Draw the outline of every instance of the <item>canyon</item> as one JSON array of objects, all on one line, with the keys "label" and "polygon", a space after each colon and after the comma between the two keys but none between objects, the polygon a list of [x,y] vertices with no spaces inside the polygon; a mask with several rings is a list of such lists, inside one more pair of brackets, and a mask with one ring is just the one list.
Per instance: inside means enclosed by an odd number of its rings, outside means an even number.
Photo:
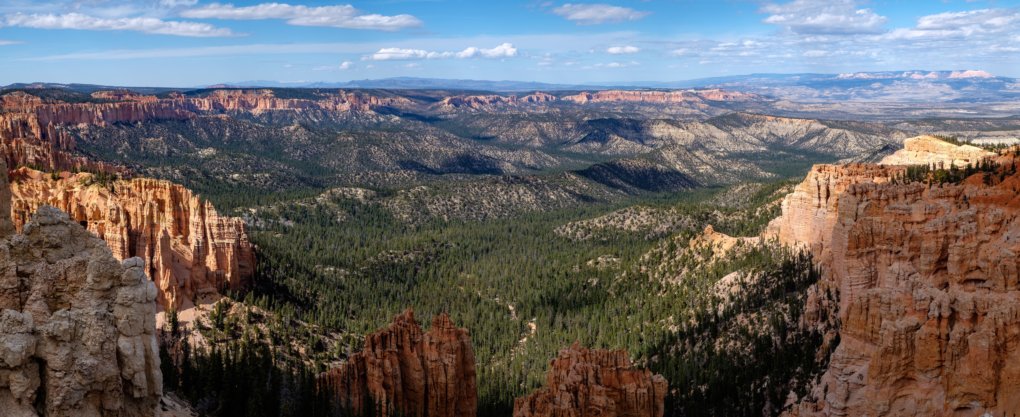
[{"label": "canyon", "polygon": [[53,416],[140,417],[153,416],[162,395],[162,378],[155,336],[155,301],[157,294],[154,284],[146,279],[143,262],[140,258],[115,259],[105,243],[53,207],[41,206],[17,234],[9,217],[10,193],[5,176],[0,176],[0,266],[6,271],[0,279],[0,408],[5,416],[18,417]]},{"label": "canyon", "polygon": [[[1016,365],[1020,348],[1020,266],[1016,256],[1020,248],[1020,196],[1020,175],[1015,174],[1016,153],[997,155],[977,154],[998,162],[998,172],[974,175],[958,183],[930,183],[900,180],[907,166],[860,164],[815,166],[800,185],[782,203],[783,215],[774,221],[765,235],[811,251],[823,271],[823,281],[839,289],[839,345],[831,355],[829,365],[807,396],[787,409],[786,415],[959,416],[999,415],[1020,409],[1020,369]],[[952,163],[977,152],[927,136],[906,141],[907,147],[885,160],[898,164],[928,164],[936,160]]]}]

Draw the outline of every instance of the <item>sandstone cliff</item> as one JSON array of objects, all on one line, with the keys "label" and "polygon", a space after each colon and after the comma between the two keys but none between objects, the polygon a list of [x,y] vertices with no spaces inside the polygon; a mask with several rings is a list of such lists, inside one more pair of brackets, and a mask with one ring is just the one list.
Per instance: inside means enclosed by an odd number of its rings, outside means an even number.
[{"label": "sandstone cliff", "polygon": [[11,235],[13,228],[8,216],[6,176],[0,176],[0,235],[0,267],[5,271],[0,279],[0,409],[4,416],[17,417],[49,416],[140,417],[154,415],[162,393],[162,383],[154,324],[156,289],[145,277],[142,259],[133,258],[118,263],[104,243],[54,207],[42,207],[24,227],[24,234]]},{"label": "sandstone cliff", "polygon": [[[792,405],[789,415],[884,416],[962,416],[999,415],[1020,410],[1020,300],[1020,177],[1009,167],[1016,163],[1013,155],[1000,157],[1002,171],[987,177],[980,173],[957,184],[932,185],[891,181],[906,168],[899,166],[856,165],[814,167],[803,183],[783,202],[783,215],[771,224],[769,233],[788,244],[808,246],[823,268],[825,281],[840,288],[840,343],[830,358],[829,367],[807,397]],[[960,148],[936,156],[956,160]],[[900,163],[915,164],[930,160],[927,154],[923,160],[899,159]]]},{"label": "sandstone cliff", "polygon": [[12,217],[16,228],[22,229],[33,212],[43,205],[54,206],[70,214],[73,219],[107,242],[114,256],[120,260],[138,256],[145,261],[147,273],[159,289],[158,303],[165,308],[185,309],[204,296],[245,288],[254,274],[254,249],[248,238],[244,223],[239,219],[219,215],[210,203],[198,197],[182,186],[165,181],[150,179],[113,180],[108,183],[94,183],[92,174],[84,173],[74,174],[64,173],[59,179],[27,167],[12,171]]},{"label": "sandstone cliff", "polygon": [[477,390],[475,380],[475,361],[468,330],[455,327],[445,313],[435,317],[428,332],[424,332],[414,318],[413,312],[409,310],[395,317],[391,325],[367,336],[362,351],[350,357],[343,366],[329,371],[321,377],[322,385],[333,394],[341,407],[362,414],[365,407],[376,406],[377,415],[399,415],[411,417],[475,417],[477,410]]},{"label": "sandstone cliff", "polygon": [[932,136],[920,136],[904,140],[904,148],[882,159],[880,163],[886,165],[928,165],[933,164],[937,166],[942,165],[948,168],[951,165],[962,167],[979,162],[982,158],[988,158],[996,154],[971,145],[957,145],[944,141]]},{"label": "sandstone cliff", "polygon": [[513,416],[519,417],[662,417],[664,413],[664,403],[669,383],[660,375],[654,375],[648,370],[634,369],[625,351],[589,350],[576,345],[560,351],[558,357],[551,362],[545,387],[527,396],[515,400]]}]

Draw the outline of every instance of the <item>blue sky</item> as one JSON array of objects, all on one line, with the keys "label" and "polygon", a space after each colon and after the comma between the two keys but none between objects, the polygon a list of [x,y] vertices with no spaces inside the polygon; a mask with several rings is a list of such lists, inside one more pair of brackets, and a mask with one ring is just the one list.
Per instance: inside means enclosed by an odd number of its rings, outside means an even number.
[{"label": "blue sky", "polygon": [[551,1],[435,0],[315,1],[103,0],[0,0],[0,84],[37,81],[185,87],[250,80],[269,80],[289,82],[330,81],[401,76],[584,83],[635,81],[671,81],[733,74],[814,72],[833,73],[865,71],[978,69],[1020,78],[1020,0],[1005,1],[945,0],[803,0],[747,1],[645,0]]}]

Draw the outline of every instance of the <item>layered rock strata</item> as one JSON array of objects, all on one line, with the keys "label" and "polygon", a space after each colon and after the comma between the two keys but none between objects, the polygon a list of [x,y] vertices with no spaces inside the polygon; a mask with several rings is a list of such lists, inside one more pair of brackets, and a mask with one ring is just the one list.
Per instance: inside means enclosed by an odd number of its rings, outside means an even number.
[{"label": "layered rock strata", "polygon": [[962,167],[975,164],[985,158],[991,157],[996,154],[968,144],[956,145],[931,136],[920,136],[904,140],[904,148],[882,159],[880,163],[886,165],[931,165],[948,167],[953,166]]},{"label": "layered rock strata", "polygon": [[367,336],[362,351],[350,357],[344,365],[329,371],[319,378],[323,387],[333,395],[341,408],[362,416],[368,407],[375,407],[375,415],[398,415],[410,417],[474,417],[477,412],[477,395],[475,363],[469,332],[454,325],[446,314],[436,315],[428,332],[424,332],[414,318],[413,311],[409,310],[395,317],[391,325]]},{"label": "layered rock strata", "polygon": [[[1002,170],[991,175],[977,174],[957,184],[932,185],[893,181],[905,167],[872,165],[816,166],[783,204],[783,215],[770,225],[770,233],[785,243],[806,246],[820,263],[826,280],[840,289],[839,345],[831,355],[828,368],[806,397],[791,405],[788,415],[860,416],[965,416],[1002,415],[1020,410],[1020,262],[1020,175],[1015,173],[1016,155],[998,157]],[[896,161],[908,164],[926,163],[905,157]],[[958,148],[941,156],[957,160]]]},{"label": "layered rock strata", "polygon": [[108,182],[96,182],[92,174],[84,173],[73,174],[65,173],[58,177],[22,167],[12,172],[12,217],[16,228],[22,229],[34,211],[44,205],[54,206],[70,214],[71,218],[105,241],[117,259],[140,257],[145,261],[147,273],[159,288],[158,303],[165,308],[187,309],[197,301],[231,290],[240,290],[248,285],[254,272],[254,249],[248,237],[244,223],[239,219],[220,215],[211,204],[182,186],[165,181],[150,179],[112,180]]},{"label": "layered rock strata", "polygon": [[5,417],[47,417],[137,417],[154,415],[162,393],[162,381],[154,325],[156,289],[145,277],[143,261],[134,257],[119,263],[104,243],[54,207],[42,207],[24,227],[23,234],[13,234],[13,226],[8,218],[10,192],[3,176],[0,209],[0,266],[4,272],[0,278],[0,409]]},{"label": "layered rock strata", "polygon": [[545,387],[527,396],[515,400],[513,417],[662,417],[664,413],[664,402],[668,387],[666,379],[647,370],[633,368],[626,352],[621,350],[613,351],[583,348],[576,344],[560,351],[558,357],[551,361]]}]

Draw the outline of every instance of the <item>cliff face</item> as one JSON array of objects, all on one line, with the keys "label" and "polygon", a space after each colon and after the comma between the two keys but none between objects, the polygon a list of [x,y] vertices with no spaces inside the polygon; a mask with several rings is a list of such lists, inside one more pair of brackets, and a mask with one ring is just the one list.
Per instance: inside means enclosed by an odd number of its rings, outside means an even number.
[{"label": "cliff face", "polygon": [[[4,415],[13,417],[62,416],[131,417],[152,416],[162,394],[162,384],[154,323],[156,288],[145,277],[142,259],[131,258],[119,263],[104,243],[53,207],[42,207],[24,227],[24,234],[12,234],[13,227],[5,211],[9,208],[5,200],[1,205],[0,268],[6,271],[0,279],[0,409]],[[2,183],[1,199],[10,196],[4,175]]]},{"label": "cliff face", "polygon": [[884,158],[880,163],[886,165],[918,165],[941,164],[947,168],[952,165],[963,167],[969,164],[976,164],[979,160],[996,155],[993,153],[971,145],[958,146],[931,136],[921,136],[908,139],[904,141],[904,148]]},{"label": "cliff face", "polygon": [[321,377],[322,384],[334,394],[341,407],[352,410],[357,414],[364,412],[364,407],[375,406],[379,415],[401,415],[411,417],[475,417],[477,410],[477,390],[475,380],[475,361],[468,330],[455,327],[446,314],[436,316],[428,332],[424,332],[414,318],[413,312],[409,310],[395,317],[391,325],[367,336],[362,351],[350,357],[343,366],[329,371]]},{"label": "cliff face", "polygon": [[563,97],[562,100],[574,102],[580,104],[592,103],[625,102],[659,104],[673,104],[678,103],[701,102],[705,100],[718,101],[746,101],[758,97],[751,94],[712,89],[710,90],[646,91],[616,90],[608,90],[593,92],[584,92],[574,95]]},{"label": "cliff face", "polygon": [[10,166],[31,165],[56,170],[84,169],[114,171],[116,167],[74,156],[75,143],[73,138],[63,128],[70,125],[102,126],[114,123],[130,123],[151,120],[181,120],[225,112],[244,112],[258,114],[269,111],[292,111],[321,110],[339,113],[354,112],[367,112],[379,106],[397,106],[409,103],[407,99],[395,97],[380,97],[340,90],[314,98],[279,98],[270,90],[216,90],[204,96],[188,96],[173,94],[166,98],[146,96],[124,91],[101,91],[93,93],[91,97],[104,101],[83,103],[47,102],[33,95],[18,91],[0,96],[0,139]]},{"label": "cliff face", "polygon": [[158,302],[162,307],[190,308],[197,299],[229,289],[238,290],[248,285],[254,271],[254,249],[248,238],[244,223],[239,219],[219,215],[212,205],[194,195],[186,188],[166,181],[147,179],[117,180],[107,184],[89,184],[92,174],[66,174],[57,180],[46,174],[25,167],[12,172],[13,209],[11,213],[15,225],[20,231],[29,219],[30,214],[43,205],[54,206],[70,214],[71,218],[107,242],[116,259],[139,257],[145,261],[147,274],[152,278],[159,290]]},{"label": "cliff face", "polygon": [[[810,394],[788,412],[792,415],[959,416],[999,415],[1020,410],[1020,241],[1020,175],[1005,170],[986,179],[980,173],[960,183],[930,186],[920,183],[897,184],[889,180],[905,168],[868,165],[816,166],[796,191],[783,202],[783,216],[772,223],[769,231],[785,243],[807,245],[821,264],[825,278],[840,288],[840,344],[831,356],[828,368]],[[1004,167],[1014,163],[1013,155],[999,158]],[[925,162],[903,159],[910,164]]]},{"label": "cliff face", "polygon": [[626,351],[589,350],[576,345],[560,351],[558,357],[551,362],[545,387],[527,396],[515,400],[513,417],[662,417],[664,413],[664,403],[669,383],[660,375],[653,375],[649,370],[633,369]]}]

